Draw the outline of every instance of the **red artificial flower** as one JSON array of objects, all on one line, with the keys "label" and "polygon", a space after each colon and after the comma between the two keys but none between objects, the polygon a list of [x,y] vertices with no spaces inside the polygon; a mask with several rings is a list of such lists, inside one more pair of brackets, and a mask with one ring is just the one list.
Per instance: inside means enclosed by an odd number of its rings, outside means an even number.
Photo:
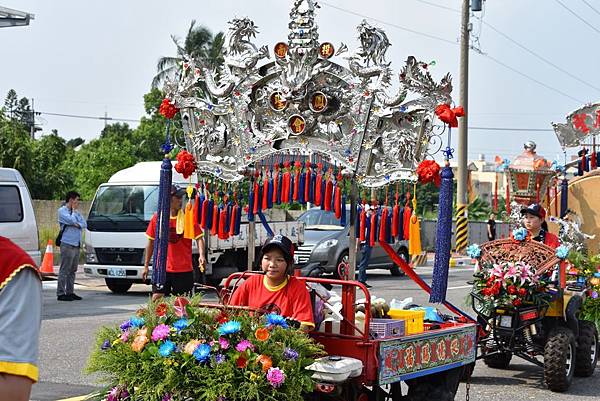
[{"label": "red artificial flower", "polygon": [[168,98],[164,98],[159,108],[159,113],[168,119],[172,119],[179,110],[179,109],[175,107],[176,106],[172,104]]},{"label": "red artificial flower", "polygon": [[522,304],[522,300],[520,298],[516,298],[516,299],[512,301],[513,306],[516,306],[517,307],[521,305]]},{"label": "red artificial flower", "polygon": [[241,369],[246,368],[248,364],[248,360],[245,357],[241,356],[237,359],[236,364],[236,366]]},{"label": "red artificial flower", "polygon": [[449,104],[442,104],[436,107],[435,112],[439,119],[445,123],[449,124],[451,128],[452,127],[458,127],[458,122],[457,117],[461,117],[465,115],[463,107],[459,106],[455,108],[451,108]]},{"label": "red artificial flower", "polygon": [[523,297],[524,296],[527,294],[527,290],[524,288],[520,288],[518,291],[519,296]]},{"label": "red artificial flower", "polygon": [[419,165],[416,171],[419,181],[424,184],[430,182],[434,182],[435,185],[439,187],[441,182],[440,169],[440,165],[434,160],[423,160]]},{"label": "red artificial flower", "polygon": [[518,291],[516,287],[517,286],[512,285],[508,287],[508,290],[507,288],[509,294],[513,295],[517,293]]},{"label": "red artificial flower", "polygon": [[163,303],[161,303],[156,307],[155,312],[157,316],[162,317],[166,315],[168,308],[167,304]]},{"label": "red artificial flower", "polygon": [[491,294],[491,289],[489,288],[485,288],[482,290],[482,294],[485,296],[490,296]]},{"label": "red artificial flower", "polygon": [[228,316],[224,311],[220,311],[220,313],[216,316],[215,320],[220,324],[222,324],[228,321]]},{"label": "red artificial flower", "polygon": [[187,178],[193,174],[197,167],[196,162],[193,155],[185,150],[181,150],[177,155],[176,160],[177,158],[177,163],[175,166],[175,170],[181,174],[182,174],[184,178]]}]

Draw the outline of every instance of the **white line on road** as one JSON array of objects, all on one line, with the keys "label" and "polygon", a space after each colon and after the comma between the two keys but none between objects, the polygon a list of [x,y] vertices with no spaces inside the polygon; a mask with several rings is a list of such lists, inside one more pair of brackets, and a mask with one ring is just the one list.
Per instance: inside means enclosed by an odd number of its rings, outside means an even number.
[{"label": "white line on road", "polygon": [[448,287],[447,290],[454,290],[463,289],[472,288],[472,285],[463,285],[465,286]]}]

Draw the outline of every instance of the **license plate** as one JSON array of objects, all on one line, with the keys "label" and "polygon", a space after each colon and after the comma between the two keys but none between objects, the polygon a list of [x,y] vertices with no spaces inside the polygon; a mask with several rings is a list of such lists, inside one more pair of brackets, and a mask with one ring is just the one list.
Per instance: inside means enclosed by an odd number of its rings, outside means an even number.
[{"label": "license plate", "polygon": [[126,270],[121,268],[109,268],[107,273],[108,277],[126,277]]}]

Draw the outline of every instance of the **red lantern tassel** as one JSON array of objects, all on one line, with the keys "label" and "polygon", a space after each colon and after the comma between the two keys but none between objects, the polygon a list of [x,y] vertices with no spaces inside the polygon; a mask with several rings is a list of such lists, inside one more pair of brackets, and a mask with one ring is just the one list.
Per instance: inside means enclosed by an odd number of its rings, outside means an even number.
[{"label": "red lantern tassel", "polygon": [[299,189],[300,180],[301,162],[296,160],[295,165],[295,175],[294,182],[293,195],[293,199],[296,203],[298,201]]},{"label": "red lantern tassel", "polygon": [[340,219],[341,217],[341,188],[337,184],[335,188],[334,205],[334,210],[336,218],[336,219]]},{"label": "red lantern tassel", "polygon": [[506,210],[508,215],[510,215],[511,211],[510,200],[510,183],[507,178],[506,193]]},{"label": "red lantern tassel", "polygon": [[213,210],[213,217],[211,231],[211,235],[216,236],[214,235],[218,235],[219,212],[219,209],[217,205],[217,201],[215,199]]},{"label": "red lantern tassel", "polygon": [[277,198],[278,189],[278,184],[279,176],[278,178],[279,172],[278,167],[275,167],[275,171],[273,179],[273,187],[272,202],[273,204],[277,204]]},{"label": "red lantern tassel", "polygon": [[385,206],[384,204],[380,219],[379,241],[381,243],[383,243],[388,242],[386,241],[387,223],[387,219],[389,212],[386,204]]},{"label": "red lantern tassel", "polygon": [[290,184],[291,174],[289,169],[290,165],[289,160],[284,163],[285,173],[284,171],[283,176],[281,194],[282,203],[288,203],[289,201]]},{"label": "red lantern tassel", "polygon": [[219,216],[218,235],[219,239],[226,240],[229,236],[229,232],[225,229],[226,227],[228,217],[227,212],[227,210],[224,206],[224,208],[220,210]]},{"label": "red lantern tassel", "polygon": [[253,208],[253,213],[255,214],[257,213],[259,209],[259,205],[261,201],[259,194],[259,175],[258,170],[255,174],[254,187],[253,185],[254,199],[254,204],[248,206]]},{"label": "red lantern tassel", "polygon": [[377,229],[376,224],[377,220],[377,216],[375,211],[371,214],[370,220],[371,218],[370,234],[369,243],[371,247],[375,247],[375,242]]},{"label": "red lantern tassel", "polygon": [[364,205],[363,206],[360,217],[360,227],[359,232],[360,236],[359,237],[361,242],[364,242],[366,239],[366,213]]},{"label": "red lantern tassel", "polygon": [[268,200],[269,184],[269,180],[267,174],[265,174],[265,179],[264,177],[263,185],[262,210],[267,210],[268,208]]},{"label": "red lantern tassel", "polygon": [[203,230],[205,230],[207,226],[208,204],[209,206],[210,199],[210,195],[207,193],[206,199],[204,200],[202,208],[201,222],[201,226]]},{"label": "red lantern tassel", "polygon": [[392,215],[392,221],[391,234],[394,239],[398,236],[399,216],[399,206],[396,202],[396,204],[393,208]]},{"label": "red lantern tassel", "polygon": [[409,240],[410,230],[410,222],[412,214],[412,210],[409,205],[410,199],[410,193],[407,193],[407,200],[404,208],[403,217],[403,230],[404,240]]},{"label": "red lantern tassel", "polygon": [[320,206],[321,204],[322,192],[322,170],[323,164],[319,162],[317,165],[318,167],[318,172],[316,176],[315,191],[314,202],[316,206]]},{"label": "red lantern tassel", "polygon": [[325,210],[327,211],[331,211],[331,202],[333,194],[333,183],[331,179],[331,173],[330,176],[326,183],[325,196],[324,200],[325,204]]},{"label": "red lantern tassel", "polygon": [[232,209],[231,215],[230,217],[229,232],[229,236],[234,236],[235,234],[236,219],[237,217],[239,206],[235,204]]},{"label": "red lantern tassel", "polygon": [[556,178],[554,181],[554,216],[559,217],[558,210],[558,205],[559,201],[557,195],[558,197],[558,181]]},{"label": "red lantern tassel", "polygon": [[310,197],[310,193],[311,173],[311,165],[310,161],[307,160],[305,164],[305,179],[304,198],[305,202],[309,202]]},{"label": "red lantern tassel", "polygon": [[590,168],[591,170],[595,170],[597,168],[597,164],[596,151],[595,146],[594,149],[592,151],[590,158]]},{"label": "red lantern tassel", "polygon": [[199,215],[199,198],[198,191],[196,191],[196,195],[194,199],[193,212],[193,220],[194,224],[197,224]]}]

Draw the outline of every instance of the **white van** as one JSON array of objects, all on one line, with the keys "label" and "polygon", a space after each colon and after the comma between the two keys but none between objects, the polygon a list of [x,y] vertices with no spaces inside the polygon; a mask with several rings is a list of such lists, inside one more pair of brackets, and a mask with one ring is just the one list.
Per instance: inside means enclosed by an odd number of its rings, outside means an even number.
[{"label": "white van", "polygon": [[[84,246],[85,258],[84,273],[89,276],[103,278],[111,291],[117,293],[126,293],[133,283],[142,283],[145,248],[148,240],[144,233],[152,216],[157,210],[161,162],[141,162],[131,167],[118,171],[108,181],[98,187],[88,215]],[[172,168],[172,183],[185,188],[190,182]],[[194,241],[194,254],[198,252]],[[192,182],[196,183],[194,174]]]},{"label": "white van", "polygon": [[38,266],[40,265],[41,255],[39,247],[39,239],[37,223],[34,213],[31,197],[26,183],[19,171],[11,168],[0,168],[0,235],[8,238],[26,251],[33,259]]}]

